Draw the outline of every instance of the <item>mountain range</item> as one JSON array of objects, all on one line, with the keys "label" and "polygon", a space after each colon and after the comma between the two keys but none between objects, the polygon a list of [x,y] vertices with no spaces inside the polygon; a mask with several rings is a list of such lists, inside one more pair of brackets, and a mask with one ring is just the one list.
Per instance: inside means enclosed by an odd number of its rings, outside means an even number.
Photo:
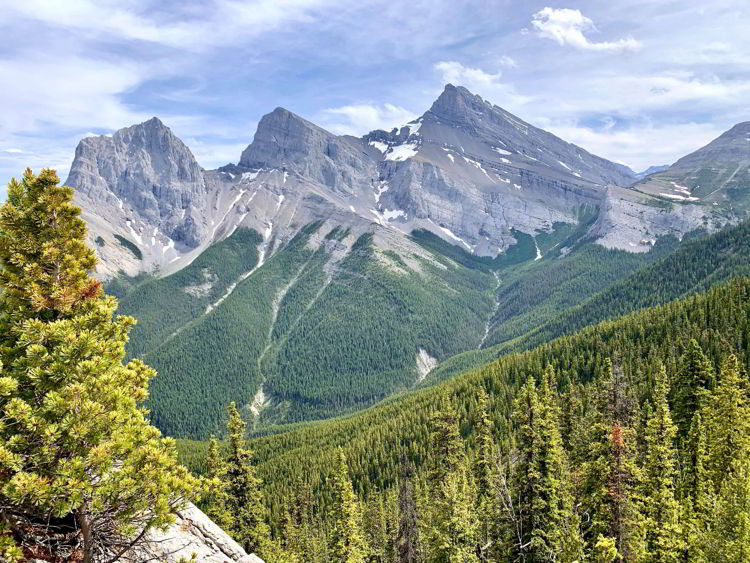
[{"label": "mountain range", "polygon": [[74,186],[100,260],[98,274],[121,299],[121,311],[139,318],[128,351],[144,358],[161,372],[152,387],[151,411],[154,422],[170,435],[202,438],[222,427],[225,403],[237,400],[258,426],[332,416],[359,409],[428,381],[428,372],[454,355],[508,343],[673,252],[683,238],[714,232],[747,216],[750,124],[740,124],[707,146],[667,167],[638,174],[535,127],[461,87],[448,85],[426,113],[401,127],[357,137],[335,135],[281,107],[261,118],[253,140],[236,163],[204,171],[186,146],[157,117],[107,136],[87,137],[78,146],[67,184]]}]

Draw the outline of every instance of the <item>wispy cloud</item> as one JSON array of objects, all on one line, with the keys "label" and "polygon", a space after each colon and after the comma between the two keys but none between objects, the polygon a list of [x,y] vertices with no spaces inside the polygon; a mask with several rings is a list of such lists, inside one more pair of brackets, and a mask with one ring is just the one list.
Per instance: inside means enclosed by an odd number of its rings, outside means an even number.
[{"label": "wispy cloud", "polygon": [[559,9],[546,7],[532,15],[532,25],[539,36],[554,40],[563,46],[567,45],[586,50],[601,51],[631,51],[640,49],[643,44],[631,37],[622,38],[615,41],[605,41],[599,42],[591,41],[584,32],[596,32],[597,30],[592,20],[582,14],[581,10],[565,8]]},{"label": "wispy cloud", "polygon": [[361,135],[376,129],[388,130],[398,126],[403,125],[417,117],[418,114],[399,106],[391,104],[376,105],[370,104],[357,104],[325,109],[321,112],[320,119],[321,124],[329,130],[338,134]]},{"label": "wispy cloud", "polygon": [[191,51],[199,51],[214,47],[243,42],[262,33],[268,33],[293,22],[313,21],[315,9],[331,4],[331,0],[254,0],[245,2],[234,0],[215,0],[203,3],[192,17],[185,17],[186,13],[171,13],[169,9],[149,9],[145,3],[134,3],[109,0],[94,1],[86,0],[67,0],[63,2],[51,2],[47,0],[26,0],[22,2],[14,2],[5,7],[6,12],[56,27],[83,32],[90,37],[95,36],[143,41]]}]

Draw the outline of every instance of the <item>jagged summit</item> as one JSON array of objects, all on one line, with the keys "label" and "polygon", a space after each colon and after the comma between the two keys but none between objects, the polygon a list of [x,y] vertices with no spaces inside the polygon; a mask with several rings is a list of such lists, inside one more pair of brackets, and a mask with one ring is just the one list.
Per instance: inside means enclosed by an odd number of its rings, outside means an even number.
[{"label": "jagged summit", "polygon": [[474,121],[480,119],[488,113],[493,107],[490,103],[485,101],[479,96],[473,94],[464,87],[458,86],[448,83],[442,92],[425,115],[430,115],[434,116],[438,119],[456,123],[462,123]]},{"label": "jagged summit", "polygon": [[301,154],[309,152],[316,145],[333,139],[335,136],[285,108],[278,107],[271,112],[263,116],[259,122],[252,142],[243,152],[240,159],[239,165],[249,168],[259,168],[273,163],[277,164],[285,160],[294,161]]},{"label": "jagged summit", "polygon": [[350,137],[337,136],[283,108],[276,108],[272,113],[267,114],[260,120],[253,141],[243,152],[238,165],[243,168],[255,170],[266,169],[282,169],[313,180],[329,187],[338,192],[352,194],[357,190],[357,186],[368,183],[372,177],[377,175],[375,163],[367,152],[363,152],[363,146],[360,140]]}]

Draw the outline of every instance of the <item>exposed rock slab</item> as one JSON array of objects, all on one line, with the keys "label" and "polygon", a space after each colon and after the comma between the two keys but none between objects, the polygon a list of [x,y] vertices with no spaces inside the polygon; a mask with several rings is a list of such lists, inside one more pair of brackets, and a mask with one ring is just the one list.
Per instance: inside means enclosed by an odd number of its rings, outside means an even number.
[{"label": "exposed rock slab", "polygon": [[262,559],[253,554],[248,554],[225,532],[193,504],[188,504],[185,509],[178,513],[176,522],[164,532],[156,531],[150,533],[144,547],[122,559],[133,563],[155,559],[159,561],[176,562],[183,558],[189,560],[195,554],[196,560],[202,563],[263,563]]}]

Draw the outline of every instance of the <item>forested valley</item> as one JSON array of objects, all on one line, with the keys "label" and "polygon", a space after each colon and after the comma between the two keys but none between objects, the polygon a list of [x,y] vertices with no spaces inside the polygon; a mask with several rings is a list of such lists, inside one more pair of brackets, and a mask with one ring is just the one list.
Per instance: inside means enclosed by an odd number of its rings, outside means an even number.
[{"label": "forested valley", "polygon": [[[527,352],[510,355],[472,373],[363,413],[249,441],[246,451],[255,461],[244,465],[262,485],[263,500],[257,503],[256,519],[290,561],[747,561],[750,469],[748,353],[750,338],[750,281],[739,278],[700,295],[590,327]],[[229,451],[225,459],[215,441],[208,456],[204,445],[184,441],[180,446],[183,460],[205,476],[220,477],[239,459]],[[205,500],[207,510],[221,512],[233,497],[220,485],[215,496]]]}]

